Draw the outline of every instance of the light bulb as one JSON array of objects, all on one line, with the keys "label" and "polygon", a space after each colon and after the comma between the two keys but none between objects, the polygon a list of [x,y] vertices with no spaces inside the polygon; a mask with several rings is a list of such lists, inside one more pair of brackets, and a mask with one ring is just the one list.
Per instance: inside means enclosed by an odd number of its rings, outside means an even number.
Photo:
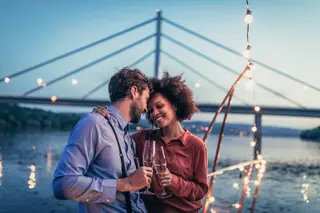
[{"label": "light bulb", "polygon": [[38,78],[37,81],[38,85],[41,85],[43,82],[44,81],[40,78]]},{"label": "light bulb", "polygon": [[250,49],[246,49],[243,53],[243,56],[246,58],[251,58],[251,53]]},{"label": "light bulb", "polygon": [[6,82],[4,83],[9,83],[10,82],[10,78],[6,77],[5,77],[4,81]]},{"label": "light bulb", "polygon": [[255,106],[254,109],[254,111],[258,112],[262,109],[258,106]]},{"label": "light bulb", "polygon": [[254,65],[251,61],[250,63],[249,61],[248,66],[250,69],[251,70],[255,69],[255,63]]},{"label": "light bulb", "polygon": [[257,131],[257,127],[254,125],[251,130],[253,131],[251,132],[256,132]]},{"label": "light bulb", "polygon": [[247,24],[251,24],[253,20],[252,11],[251,11],[248,9],[246,13],[246,15],[244,19],[244,22]]},{"label": "light bulb", "polygon": [[209,200],[210,203],[212,203],[216,200],[215,199],[214,197],[210,197]]},{"label": "light bulb", "polygon": [[200,83],[196,82],[198,83],[195,83],[195,87],[198,88],[200,87]]},{"label": "light bulb", "polygon": [[239,184],[238,183],[234,183],[233,186],[233,188],[238,189],[239,188]]},{"label": "light bulb", "polygon": [[53,102],[54,103],[57,99],[57,97],[55,96],[51,96],[51,102]]},{"label": "light bulb", "polygon": [[251,141],[250,144],[253,148],[256,144],[256,142],[255,141]]},{"label": "light bulb", "polygon": [[244,181],[246,184],[249,183],[249,179],[250,178],[246,177],[245,176]]},{"label": "light bulb", "polygon": [[235,208],[238,208],[236,209],[240,208],[240,204],[238,203],[234,204],[233,204]]},{"label": "light bulb", "polygon": [[72,84],[75,85],[79,82],[75,79],[72,79]]},{"label": "light bulb", "polygon": [[250,14],[249,14],[245,16],[244,21],[246,24],[251,24],[253,20],[253,16]]}]

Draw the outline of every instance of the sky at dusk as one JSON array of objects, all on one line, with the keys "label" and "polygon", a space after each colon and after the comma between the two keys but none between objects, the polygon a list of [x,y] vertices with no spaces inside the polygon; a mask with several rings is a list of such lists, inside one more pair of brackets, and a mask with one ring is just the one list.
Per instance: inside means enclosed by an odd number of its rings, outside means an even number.
[{"label": "sky at dusk", "polygon": [[[163,17],[167,18],[238,52],[243,52],[246,46],[244,17],[246,9],[244,0],[198,0],[126,1],[96,0],[92,1],[74,0],[63,1],[27,0],[0,0],[0,78],[4,77],[80,47],[155,17],[157,8],[161,9]],[[299,0],[250,0],[250,6],[254,20],[250,27],[250,42],[252,46],[253,59],[260,61],[272,67],[319,88],[320,72],[319,68],[320,32],[320,0]],[[47,82],[147,36],[155,33],[155,22],[136,30],[71,56],[12,79],[9,84],[0,83],[0,95],[21,95],[28,90],[37,86],[37,77]],[[110,77],[117,69],[130,64],[147,53],[155,49],[155,39],[151,39],[131,49],[30,95],[30,96],[49,97],[53,95],[59,97],[80,98],[96,86]],[[253,74],[254,80],[309,108],[320,108],[320,92],[279,75],[257,64]],[[201,40],[166,23],[162,23],[162,33],[178,40],[237,72],[241,72],[246,64],[246,58],[236,56],[218,47]],[[161,38],[161,49],[181,60],[211,80],[228,89],[238,77],[165,39]],[[160,60],[160,71],[167,71],[172,75],[181,74],[193,91],[197,103],[220,103],[226,94],[206,80],[193,73],[162,54]],[[291,103],[254,85],[250,85],[245,79],[239,83],[235,93],[237,97],[251,104],[296,107]],[[264,117],[263,124],[302,128],[311,128],[320,124],[319,119],[309,119],[274,117]],[[154,54],[146,60],[136,66],[149,76],[154,75]],[[253,120],[252,116],[231,115],[228,122],[249,123]],[[108,100],[108,89],[104,87],[88,98]],[[90,111],[86,108],[46,107],[41,108],[56,111]],[[199,114],[192,119],[196,120],[210,120],[214,114]],[[243,104],[240,100],[233,99],[233,104]],[[71,79],[77,79],[78,85],[72,85]]]}]

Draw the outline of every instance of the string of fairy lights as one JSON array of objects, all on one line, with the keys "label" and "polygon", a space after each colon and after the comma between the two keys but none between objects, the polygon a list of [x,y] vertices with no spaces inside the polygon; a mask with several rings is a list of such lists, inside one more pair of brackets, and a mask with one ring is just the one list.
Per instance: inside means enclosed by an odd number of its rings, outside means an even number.
[{"label": "string of fairy lights", "polygon": [[[47,86],[46,82],[41,78],[37,78],[36,83],[37,81],[38,86],[45,87]],[[78,84],[78,80],[74,78],[72,78],[71,83],[73,86]],[[57,98],[57,96],[54,96],[54,95],[50,97],[50,99],[52,103],[56,102]],[[7,76],[4,80],[5,83],[9,83],[10,82],[10,78],[8,77]]]},{"label": "string of fairy lights", "polygon": [[[231,207],[238,209],[238,213],[242,211],[244,200],[244,196],[250,199],[251,195],[251,189],[250,184],[253,183],[255,187],[254,198],[255,199],[257,198],[258,190],[266,168],[266,161],[260,153],[257,153],[257,158],[258,162],[250,164],[248,169],[245,168],[245,165],[240,164],[237,168],[240,172],[239,178],[243,180],[240,184],[236,182],[232,184],[232,188],[237,191],[241,189],[241,185],[243,190],[242,195],[240,202],[236,202],[231,205]],[[244,52],[243,51],[243,55],[247,60],[247,71],[246,73],[247,79],[252,85],[254,84],[252,72],[255,66],[251,59],[252,53],[252,47],[250,43],[249,38],[250,25],[253,20],[252,12],[249,7],[249,2],[250,1],[246,0],[246,14],[244,18],[244,21],[246,25],[246,48]],[[256,180],[250,180],[250,177],[254,175],[252,175],[252,166],[254,165],[257,171]],[[251,129],[252,133],[254,134],[259,130],[255,122]],[[260,112],[261,108],[258,105],[254,104],[254,108],[253,108],[256,113]],[[211,196],[208,202],[211,205],[214,203],[216,199],[215,197]],[[250,146],[254,148],[257,144],[256,140],[250,141]],[[217,211],[211,206],[210,210],[211,213],[216,213]],[[255,92],[256,90],[252,89],[253,93],[253,99],[255,103]],[[303,192],[307,191],[305,188]],[[217,174],[222,174],[222,172]]]}]

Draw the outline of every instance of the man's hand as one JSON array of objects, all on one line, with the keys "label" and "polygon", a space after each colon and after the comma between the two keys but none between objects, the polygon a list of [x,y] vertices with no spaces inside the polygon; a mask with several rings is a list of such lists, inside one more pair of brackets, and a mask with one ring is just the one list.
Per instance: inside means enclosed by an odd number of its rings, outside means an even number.
[{"label": "man's hand", "polygon": [[98,105],[98,106],[95,107],[92,111],[92,113],[98,113],[107,118],[110,118],[110,115],[108,111],[107,112],[108,106],[103,107]]},{"label": "man's hand", "polygon": [[166,171],[163,173],[157,173],[157,175],[159,182],[162,188],[163,187],[169,187],[171,184],[172,180],[172,176],[169,170],[167,168]]},{"label": "man's hand", "polygon": [[136,191],[146,187],[149,188],[150,188],[151,178],[153,173],[153,169],[150,167],[141,167],[135,171],[128,177],[123,179],[119,179],[117,182],[117,190],[121,192],[128,191]]}]

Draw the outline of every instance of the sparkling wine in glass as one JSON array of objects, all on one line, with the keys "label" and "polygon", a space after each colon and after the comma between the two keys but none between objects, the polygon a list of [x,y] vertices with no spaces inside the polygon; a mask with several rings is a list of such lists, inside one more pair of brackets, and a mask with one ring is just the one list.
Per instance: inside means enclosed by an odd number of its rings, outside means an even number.
[{"label": "sparkling wine in glass", "polygon": [[[145,143],[143,154],[143,166],[152,168],[154,164],[155,156],[155,141],[146,140]],[[154,195],[154,193],[150,192],[149,191],[147,187],[144,193],[143,191],[144,194]]]},{"label": "sparkling wine in glass", "polygon": [[[167,167],[167,163],[163,147],[161,145],[161,148],[156,151],[156,153],[154,163],[154,167],[157,173],[164,173],[166,171]],[[163,191],[156,194],[156,197],[162,199],[168,198],[172,196],[172,193],[168,192],[167,193],[164,187],[162,190]]]}]

